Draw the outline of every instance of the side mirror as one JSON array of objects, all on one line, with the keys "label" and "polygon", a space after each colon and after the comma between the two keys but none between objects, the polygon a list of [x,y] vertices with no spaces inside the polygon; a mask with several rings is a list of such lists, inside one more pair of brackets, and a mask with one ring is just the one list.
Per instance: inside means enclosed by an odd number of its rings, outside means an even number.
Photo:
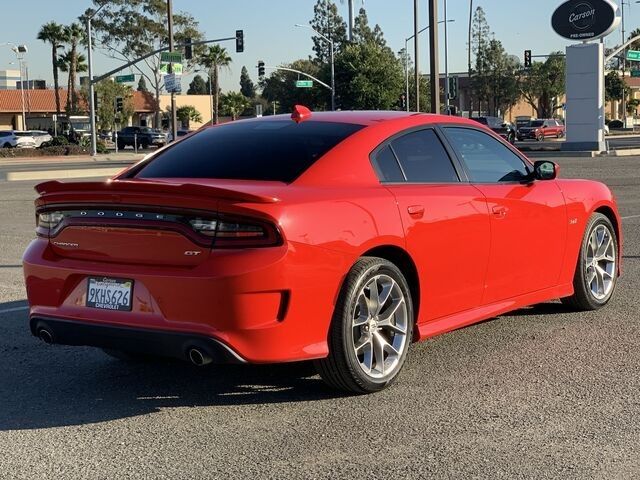
[{"label": "side mirror", "polygon": [[553,162],[544,160],[535,161],[534,166],[534,178],[538,180],[551,180],[557,178],[560,169],[558,165]]}]

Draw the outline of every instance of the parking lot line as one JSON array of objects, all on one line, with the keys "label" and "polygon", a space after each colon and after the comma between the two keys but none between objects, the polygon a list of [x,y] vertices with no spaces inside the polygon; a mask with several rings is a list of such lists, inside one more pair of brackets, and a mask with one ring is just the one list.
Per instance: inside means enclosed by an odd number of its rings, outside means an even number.
[{"label": "parking lot line", "polygon": [[631,215],[629,216],[625,216],[621,217],[623,220],[635,218],[640,218],[640,215]]}]

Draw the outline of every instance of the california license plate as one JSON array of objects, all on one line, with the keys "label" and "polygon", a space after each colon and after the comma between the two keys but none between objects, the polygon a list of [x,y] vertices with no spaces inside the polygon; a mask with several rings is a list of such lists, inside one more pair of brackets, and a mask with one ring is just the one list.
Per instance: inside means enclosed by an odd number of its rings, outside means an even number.
[{"label": "california license plate", "polygon": [[86,305],[88,307],[100,309],[120,311],[131,311],[132,307],[132,302],[131,300],[134,280],[105,277],[89,277],[88,281]]}]

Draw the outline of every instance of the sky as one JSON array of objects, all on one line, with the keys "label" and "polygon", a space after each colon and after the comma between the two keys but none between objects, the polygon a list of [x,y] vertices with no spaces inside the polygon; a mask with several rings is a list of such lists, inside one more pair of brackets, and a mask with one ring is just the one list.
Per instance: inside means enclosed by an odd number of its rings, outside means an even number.
[{"label": "sky", "polygon": [[[230,70],[221,73],[222,91],[239,90],[239,77],[242,66],[246,66],[253,79],[257,80],[256,62],[263,60],[268,65],[284,64],[313,54],[310,29],[294,28],[295,23],[308,23],[313,15],[314,0],[174,0],[174,11],[184,11],[192,14],[197,20],[207,39],[233,37],[236,29],[243,29],[245,37],[245,53],[235,53],[235,42],[224,43],[232,59]],[[550,26],[551,14],[562,0],[474,0],[474,8],[479,5],[484,9],[488,23],[496,38],[502,42],[507,52],[522,59],[524,50],[531,49],[534,56],[564,49],[569,43],[554,33]],[[10,21],[5,21],[0,32],[0,43],[26,44],[29,50],[26,57],[30,79],[43,79],[52,84],[51,47],[35,38],[41,25],[52,20],[65,24],[70,23],[92,5],[92,0],[30,0],[23,3],[12,0],[0,0],[11,12]],[[396,52],[404,47],[405,39],[413,34],[413,0],[356,0],[357,9],[364,3],[371,26],[379,24],[383,30],[387,43]],[[464,72],[467,68],[467,48],[469,0],[447,0],[447,18],[455,21],[448,23],[448,60],[449,72]],[[640,5],[634,0],[625,0],[625,30],[629,32],[640,25]],[[97,50],[94,56],[94,74],[98,75],[120,64]],[[420,34],[420,71],[428,73],[428,33]],[[0,48],[0,69],[15,68],[15,56],[9,47]],[[428,1],[420,0],[419,24],[421,28],[427,24]],[[620,44],[621,32],[619,28],[604,40],[607,45]],[[440,26],[440,69],[444,72],[444,31]],[[348,16],[347,1],[336,0],[340,13],[346,20]],[[182,87],[185,92],[191,77],[185,76]],[[440,0],[439,15],[442,20],[444,0]],[[62,76],[61,85],[67,84]]]}]

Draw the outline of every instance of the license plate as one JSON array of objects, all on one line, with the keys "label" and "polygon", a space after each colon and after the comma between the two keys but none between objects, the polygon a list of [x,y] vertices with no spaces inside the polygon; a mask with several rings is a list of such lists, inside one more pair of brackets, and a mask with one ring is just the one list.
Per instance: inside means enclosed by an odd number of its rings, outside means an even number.
[{"label": "license plate", "polygon": [[131,311],[132,307],[131,299],[134,280],[103,277],[89,277],[88,281],[86,305],[88,307],[100,309],[120,311]]}]

